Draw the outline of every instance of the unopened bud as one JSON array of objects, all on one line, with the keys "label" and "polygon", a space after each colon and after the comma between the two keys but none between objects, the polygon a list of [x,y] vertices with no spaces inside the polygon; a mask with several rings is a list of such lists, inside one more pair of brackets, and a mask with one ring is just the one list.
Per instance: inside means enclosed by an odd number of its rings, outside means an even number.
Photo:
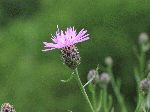
[{"label": "unopened bud", "polygon": [[107,85],[110,81],[111,79],[109,74],[104,72],[104,74],[103,72],[100,76],[100,81],[102,85]]},{"label": "unopened bud", "polygon": [[140,88],[143,93],[149,93],[150,91],[150,80],[146,78],[144,79],[140,82]]},{"label": "unopened bud", "polygon": [[149,38],[147,33],[144,32],[140,34],[139,37],[139,42],[140,44],[144,44],[148,42]]},{"label": "unopened bud", "polygon": [[16,112],[12,104],[11,106],[9,103],[4,103],[3,105],[2,103],[1,110],[0,112]]},{"label": "unopened bud", "polygon": [[109,56],[105,58],[105,64],[108,66],[112,66],[113,64],[113,60],[111,56]]},{"label": "unopened bud", "polygon": [[[87,76],[87,79],[88,81],[91,80],[93,81],[91,82],[96,83],[99,81],[99,75],[97,71],[93,69],[91,70],[90,70]],[[93,79],[94,80],[92,80],[92,79]]]}]

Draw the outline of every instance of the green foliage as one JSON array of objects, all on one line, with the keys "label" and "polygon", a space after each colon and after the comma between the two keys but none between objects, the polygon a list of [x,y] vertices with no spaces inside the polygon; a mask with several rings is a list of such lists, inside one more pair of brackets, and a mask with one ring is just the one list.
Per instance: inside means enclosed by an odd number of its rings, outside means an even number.
[{"label": "green foliage", "polygon": [[16,108],[17,112],[28,112],[32,111],[39,112],[67,112],[67,110],[71,110],[74,112],[90,112],[84,99],[82,99],[75,81],[73,81],[66,83],[62,83],[61,80],[70,77],[72,71],[62,64],[59,51],[54,51],[47,53],[42,52],[43,45],[42,42],[47,40],[45,39],[55,32],[57,24],[61,28],[65,28],[69,26],[74,26],[78,29],[83,28],[87,29],[91,39],[87,42],[78,45],[82,60],[79,70],[80,70],[81,78],[85,83],[88,71],[97,65],[103,63],[104,57],[108,56],[112,56],[115,62],[114,68],[116,76],[120,78],[122,86],[121,91],[126,98],[125,99],[131,112],[133,112],[135,105],[135,101],[134,97],[136,93],[135,83],[133,69],[132,65],[136,60],[133,54],[132,48],[133,44],[137,43],[136,41],[139,34],[144,31],[150,33],[150,14],[149,0],[125,0],[121,1],[115,0],[69,0],[71,1],[63,0],[0,0],[0,91],[0,103],[9,102]]}]

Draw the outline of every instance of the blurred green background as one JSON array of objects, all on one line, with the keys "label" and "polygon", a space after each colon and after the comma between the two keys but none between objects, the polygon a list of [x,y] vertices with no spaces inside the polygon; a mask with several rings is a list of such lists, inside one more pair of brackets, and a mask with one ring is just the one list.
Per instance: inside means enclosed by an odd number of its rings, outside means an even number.
[{"label": "blurred green background", "polygon": [[[112,56],[114,60],[114,67],[115,77],[119,77],[122,81],[122,86],[121,91],[125,97],[126,102],[130,110],[128,111],[132,112],[135,107],[136,87],[133,72],[133,66],[135,65],[136,61],[132,48],[137,42],[138,35],[142,32],[150,33],[150,0],[0,0],[0,92],[0,103],[9,102],[15,106],[17,112],[67,112],[67,110],[71,110],[74,112],[90,112],[90,110],[81,94],[75,80],[68,83],[63,83],[59,81],[62,79],[66,79],[70,76],[71,72],[67,67],[63,65],[60,56],[60,50],[54,50],[51,52],[44,53],[41,51],[43,48],[43,41],[51,41],[50,34],[55,33],[57,24],[58,26],[63,29],[70,26],[75,26],[78,31],[82,28],[87,29],[91,39],[88,41],[78,45],[79,50],[82,58],[82,62],[79,68],[80,76],[84,84],[85,83],[88,71],[91,69],[96,68],[97,64],[103,65],[105,56]],[[110,94],[113,94],[110,89]]]}]

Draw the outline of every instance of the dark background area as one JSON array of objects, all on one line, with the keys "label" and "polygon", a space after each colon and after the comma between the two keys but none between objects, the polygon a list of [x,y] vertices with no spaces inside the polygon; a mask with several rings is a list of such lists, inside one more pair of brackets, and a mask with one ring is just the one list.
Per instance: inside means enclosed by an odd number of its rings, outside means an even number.
[{"label": "dark background area", "polygon": [[[145,32],[150,33],[150,0],[74,0],[0,0],[0,92],[0,103],[9,102],[15,106],[17,112],[26,112],[30,111],[41,112],[67,112],[67,110],[71,110],[74,112],[89,112],[89,108],[81,94],[75,80],[68,83],[63,83],[59,81],[62,79],[66,79],[70,76],[72,71],[61,63],[60,50],[54,50],[50,52],[44,53],[41,51],[43,48],[43,41],[51,41],[50,35],[55,33],[57,24],[62,29],[71,26],[75,26],[78,31],[82,28],[87,29],[90,36],[90,40],[78,45],[79,50],[82,58],[82,62],[79,68],[80,76],[84,84],[87,78],[87,74],[90,69],[96,68],[97,64],[103,65],[105,56],[112,56],[114,61],[114,69],[115,77],[120,78],[122,83],[121,91],[125,97],[125,100],[131,112],[135,109],[136,88],[133,71],[133,67],[137,61],[132,49],[138,42],[138,37],[141,32]],[[113,95],[111,88],[109,92]]]}]

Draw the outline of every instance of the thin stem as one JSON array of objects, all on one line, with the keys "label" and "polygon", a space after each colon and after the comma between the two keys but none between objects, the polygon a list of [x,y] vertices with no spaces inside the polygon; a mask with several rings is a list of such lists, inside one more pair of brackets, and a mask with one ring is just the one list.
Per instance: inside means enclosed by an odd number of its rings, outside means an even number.
[{"label": "thin stem", "polygon": [[[88,88],[91,93],[92,99],[91,103],[92,102],[94,110],[96,110],[97,104],[97,103],[96,100],[97,102],[96,97],[96,92],[95,88],[96,90],[95,85],[96,84],[90,83],[88,87]],[[84,86],[83,85],[83,87],[84,87]]]},{"label": "thin stem", "polygon": [[135,76],[137,85],[137,95],[138,99],[137,97],[138,101],[137,99],[137,105],[135,111],[135,112],[139,112],[139,111],[141,104],[142,97],[140,93],[139,85],[140,81],[140,77],[137,69],[135,67],[134,72]]},{"label": "thin stem", "polygon": [[148,93],[147,99],[147,103],[146,103],[148,107],[147,110],[149,112],[150,112],[150,93]]},{"label": "thin stem", "polygon": [[107,87],[104,87],[103,90],[103,104],[104,112],[108,112],[108,110],[106,109],[108,109],[107,105],[108,107],[107,102]]},{"label": "thin stem", "polygon": [[121,110],[121,112],[127,112],[127,108],[126,108],[124,100],[117,85],[114,78],[111,68],[112,67],[108,67],[108,71],[111,76],[112,76],[111,79],[111,83],[114,90],[115,94],[116,97],[118,102],[119,102]]},{"label": "thin stem", "polygon": [[97,106],[96,103],[96,95],[95,91],[96,90],[92,91],[92,97],[93,107],[95,111]]},{"label": "thin stem", "polygon": [[66,83],[72,80],[73,78],[74,71],[69,78],[65,80],[61,80],[61,82]]},{"label": "thin stem", "polygon": [[140,73],[142,79],[144,75],[144,69],[145,57],[145,52],[143,50],[143,44],[141,47],[141,52],[139,60],[140,68]]},{"label": "thin stem", "polygon": [[84,88],[89,84],[92,82],[95,77],[93,77],[84,85],[83,86]]},{"label": "thin stem", "polygon": [[93,112],[95,112],[91,103],[85,90],[83,86],[78,73],[78,69],[76,67],[75,71],[75,75],[74,75],[77,82],[79,86],[81,91],[87,102],[92,111]]},{"label": "thin stem", "polygon": [[135,112],[140,112],[141,106],[142,106],[143,98],[141,94],[139,92],[138,95],[138,101],[137,108],[136,106]]},{"label": "thin stem", "polygon": [[140,111],[143,99],[143,97],[140,93],[139,86],[140,81],[144,76],[144,72],[146,71],[144,71],[145,57],[145,53],[143,49],[144,47],[144,45],[141,45],[141,49],[139,57],[139,61],[138,59],[139,63],[139,72],[136,68],[135,72],[136,80],[138,87],[137,88],[138,92],[137,90],[138,99],[137,97],[138,101],[137,106],[135,110],[135,112],[139,112]]},{"label": "thin stem", "polygon": [[100,91],[99,95],[99,99],[98,106],[96,112],[99,112],[102,106],[102,104],[103,94],[102,93],[104,92]]}]

